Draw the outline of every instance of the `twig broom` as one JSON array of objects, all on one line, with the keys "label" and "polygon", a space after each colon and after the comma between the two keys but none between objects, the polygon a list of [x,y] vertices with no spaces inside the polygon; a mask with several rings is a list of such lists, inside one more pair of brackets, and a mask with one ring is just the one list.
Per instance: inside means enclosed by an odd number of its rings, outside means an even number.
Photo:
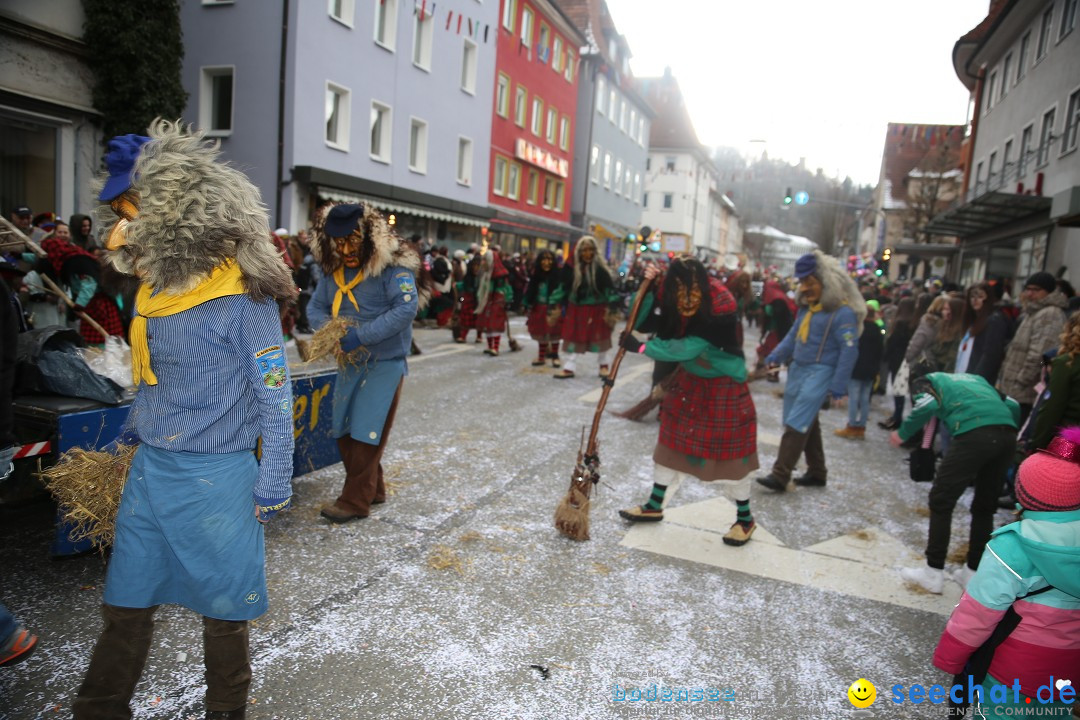
[{"label": "twig broom", "polygon": [[[577,461],[571,477],[570,488],[555,510],[554,525],[563,535],[575,540],[589,540],[589,515],[591,489],[600,479],[599,469],[600,463],[598,433],[600,421],[626,349],[620,345],[610,369],[609,376],[603,379],[603,388],[594,416],[587,443],[583,450],[579,449]],[[643,282],[638,291],[627,321],[626,330],[630,333],[634,327],[643,299],[652,281],[650,277]]]}]

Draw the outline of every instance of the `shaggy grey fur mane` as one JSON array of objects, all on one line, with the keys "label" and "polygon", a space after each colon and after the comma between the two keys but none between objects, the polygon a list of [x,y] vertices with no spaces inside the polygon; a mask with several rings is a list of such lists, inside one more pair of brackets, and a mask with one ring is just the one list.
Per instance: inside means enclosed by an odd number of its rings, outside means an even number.
[{"label": "shaggy grey fur mane", "polygon": [[[824,311],[833,312],[846,302],[856,314],[858,332],[861,336],[864,320],[867,314],[866,302],[855,283],[843,269],[837,259],[824,254],[819,250],[813,250],[817,263],[817,270],[813,273],[822,283],[822,292],[820,300]],[[803,298],[801,292],[796,293],[796,303],[803,305],[807,304]]]},{"label": "shaggy grey fur mane", "polygon": [[[257,300],[292,298],[297,293],[290,272],[270,237],[267,210],[255,185],[242,172],[219,160],[220,151],[216,143],[206,141],[202,133],[159,118],[151,124],[148,141],[136,161],[132,188],[140,197],[139,215],[127,227],[127,246],[107,253],[109,261],[122,273],[136,275],[156,290],[179,294],[190,290],[226,260],[236,260],[248,295]],[[106,235],[117,219],[106,203],[94,212]]]}]

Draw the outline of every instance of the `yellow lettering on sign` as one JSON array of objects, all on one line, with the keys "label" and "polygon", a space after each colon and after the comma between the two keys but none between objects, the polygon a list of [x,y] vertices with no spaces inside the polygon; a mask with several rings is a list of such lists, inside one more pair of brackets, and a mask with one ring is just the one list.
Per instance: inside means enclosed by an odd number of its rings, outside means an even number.
[{"label": "yellow lettering on sign", "polygon": [[314,390],[312,394],[311,415],[309,429],[314,430],[318,422],[320,405],[321,401],[328,393],[330,389],[330,385],[326,384],[321,387]]},{"label": "yellow lettering on sign", "polygon": [[298,426],[298,421],[301,421],[308,405],[308,397],[301,395],[294,398],[293,406],[294,436],[294,440],[299,437],[302,431],[302,421]]}]

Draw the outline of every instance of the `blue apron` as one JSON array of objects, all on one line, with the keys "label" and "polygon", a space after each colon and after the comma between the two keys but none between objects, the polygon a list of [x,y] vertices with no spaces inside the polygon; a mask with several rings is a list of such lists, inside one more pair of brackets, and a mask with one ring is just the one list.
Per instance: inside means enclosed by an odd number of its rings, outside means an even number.
[{"label": "blue apron", "polygon": [[373,445],[380,443],[386,418],[400,382],[405,372],[405,360],[369,359],[367,366],[358,368],[350,366],[340,369],[335,383],[332,419],[332,434],[336,439],[349,434],[354,440]]},{"label": "blue apron", "polygon": [[834,366],[822,364],[803,364],[795,362],[789,367],[786,385],[784,389],[783,408],[783,417],[785,425],[800,433],[806,433],[821,409],[836,370]]},{"label": "blue apron", "polygon": [[253,488],[260,470],[252,451],[211,454],[167,451],[142,443],[135,454],[117,516],[115,544],[107,572],[104,601],[113,606],[141,608],[167,603],[182,605],[202,615],[216,619],[236,621],[255,619],[267,610],[263,529],[254,516]]}]

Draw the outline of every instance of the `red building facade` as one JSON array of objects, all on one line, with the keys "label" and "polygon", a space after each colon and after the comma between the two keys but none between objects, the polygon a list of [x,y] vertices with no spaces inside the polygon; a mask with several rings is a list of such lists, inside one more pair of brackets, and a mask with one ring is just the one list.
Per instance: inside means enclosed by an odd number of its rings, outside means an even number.
[{"label": "red building facade", "polygon": [[573,142],[577,111],[579,51],[586,41],[560,9],[550,0],[500,0],[490,164],[489,203],[497,212],[491,222],[492,242],[499,244],[505,252],[532,252],[545,247],[564,250],[581,232],[570,224]]}]

